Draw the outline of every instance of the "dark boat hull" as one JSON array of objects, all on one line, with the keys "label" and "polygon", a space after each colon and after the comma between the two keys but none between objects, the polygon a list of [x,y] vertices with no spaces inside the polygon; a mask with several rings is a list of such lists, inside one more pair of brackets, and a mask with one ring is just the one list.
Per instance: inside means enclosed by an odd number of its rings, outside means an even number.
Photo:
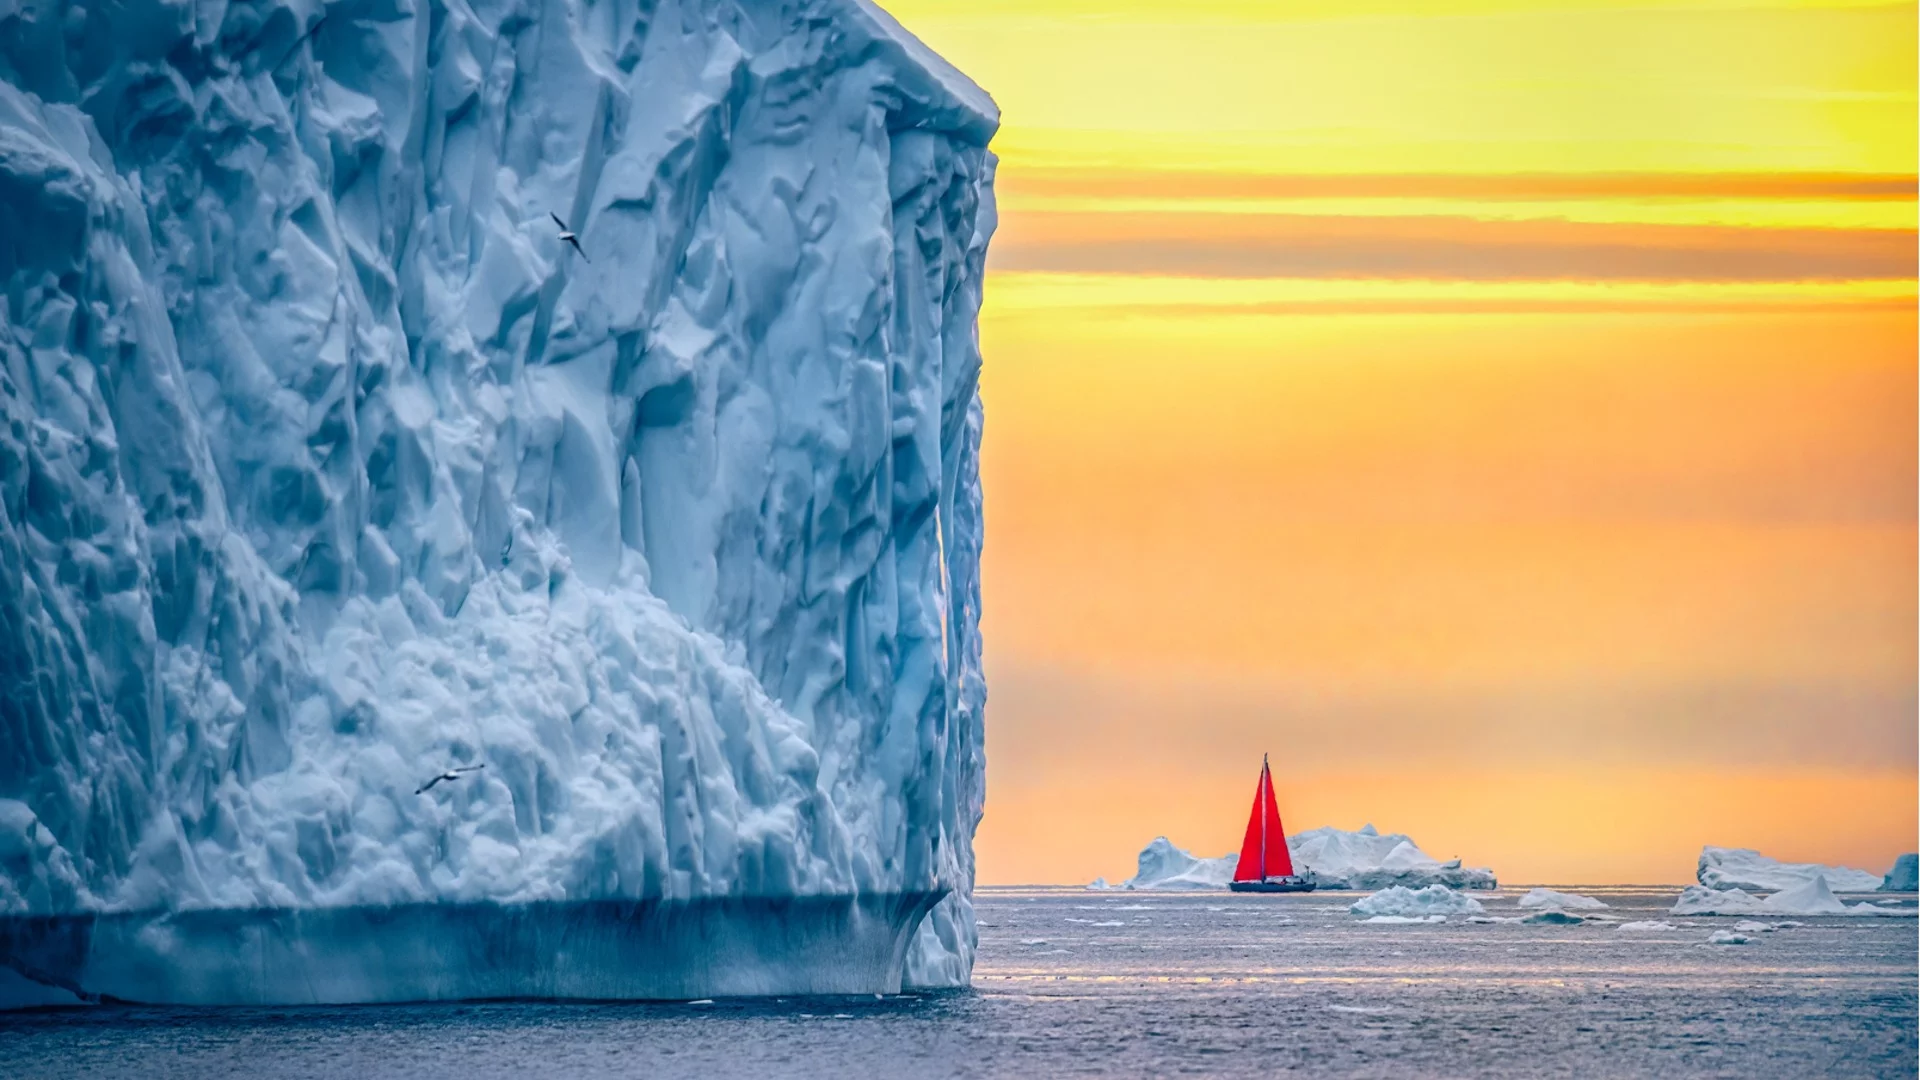
[{"label": "dark boat hull", "polygon": [[1282,893],[1311,892],[1315,890],[1316,882],[1310,880],[1292,879],[1268,879],[1257,881],[1234,881],[1229,884],[1230,889],[1235,892]]}]

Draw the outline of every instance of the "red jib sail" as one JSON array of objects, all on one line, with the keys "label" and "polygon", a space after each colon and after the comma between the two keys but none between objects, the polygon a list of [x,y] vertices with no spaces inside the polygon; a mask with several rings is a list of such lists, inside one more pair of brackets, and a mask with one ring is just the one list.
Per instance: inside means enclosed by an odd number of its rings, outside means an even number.
[{"label": "red jib sail", "polygon": [[1293,876],[1294,871],[1274,796],[1269,766],[1263,757],[1263,765],[1257,785],[1248,826],[1234,875],[1234,881],[1258,881],[1265,878]]}]

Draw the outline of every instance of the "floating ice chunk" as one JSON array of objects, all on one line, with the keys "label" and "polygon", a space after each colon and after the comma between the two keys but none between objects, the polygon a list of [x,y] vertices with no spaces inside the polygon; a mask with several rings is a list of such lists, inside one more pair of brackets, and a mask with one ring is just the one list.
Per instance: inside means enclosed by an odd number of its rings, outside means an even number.
[{"label": "floating ice chunk", "polygon": [[1758,914],[1767,912],[1762,900],[1739,889],[1718,890],[1704,886],[1686,886],[1669,912],[1676,915],[1737,915]]},{"label": "floating ice chunk", "polygon": [[1744,933],[1764,933],[1777,931],[1780,924],[1768,923],[1751,920],[1742,920],[1733,927],[1734,931]]},{"label": "floating ice chunk", "polygon": [[1401,886],[1393,886],[1354,902],[1348,910],[1355,915],[1425,916],[1458,914],[1467,915],[1484,914],[1484,908],[1477,900],[1461,895],[1444,885],[1435,884],[1416,890]]},{"label": "floating ice chunk", "polygon": [[1751,849],[1706,846],[1702,849],[1697,868],[1697,879],[1701,885],[1717,889],[1786,890],[1808,882],[1817,876],[1824,876],[1832,889],[1842,892],[1868,892],[1881,888],[1882,877],[1864,871],[1809,863],[1787,863],[1776,860]]},{"label": "floating ice chunk", "polygon": [[1165,836],[1154,838],[1139,854],[1136,876],[1122,883],[1121,888],[1132,889],[1187,890],[1224,888],[1231,882],[1238,855],[1228,855],[1213,859],[1199,858],[1172,844]]},{"label": "floating ice chunk", "polygon": [[1595,898],[1577,894],[1566,893],[1544,888],[1534,888],[1518,900],[1518,907],[1529,909],[1555,909],[1563,911],[1606,909],[1609,905]]},{"label": "floating ice chunk", "polygon": [[1568,913],[1558,909],[1547,909],[1522,917],[1521,922],[1529,924],[1571,925],[1581,924],[1586,921],[1585,917]]},{"label": "floating ice chunk", "polygon": [[1522,921],[1522,917],[1507,917],[1479,915],[1477,916],[1468,916],[1464,921],[1474,924],[1485,924],[1516,923]]},{"label": "floating ice chunk", "polygon": [[1376,915],[1362,921],[1368,924],[1379,924],[1398,925],[1443,923],[1447,921],[1447,916],[1442,914],[1423,916],[1383,915]]},{"label": "floating ice chunk", "polygon": [[1085,887],[1090,891],[1101,891],[1110,890],[1116,888],[1103,877],[1098,877],[1092,882]]},{"label": "floating ice chunk", "polygon": [[1900,892],[1920,891],[1920,854],[1907,853],[1899,856],[1878,887],[1879,891]]},{"label": "floating ice chunk", "polygon": [[1614,929],[1625,932],[1662,932],[1676,930],[1680,928],[1670,922],[1653,920],[1622,922]]},{"label": "floating ice chunk", "polygon": [[1745,934],[1724,930],[1718,930],[1713,932],[1706,943],[1710,945],[1748,945],[1756,939]]}]

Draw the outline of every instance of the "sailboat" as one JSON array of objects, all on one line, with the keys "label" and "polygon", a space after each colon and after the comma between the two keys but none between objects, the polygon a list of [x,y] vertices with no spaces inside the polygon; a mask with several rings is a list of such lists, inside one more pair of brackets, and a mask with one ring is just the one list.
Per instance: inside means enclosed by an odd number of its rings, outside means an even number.
[{"label": "sailboat", "polygon": [[1275,801],[1269,764],[1264,754],[1249,822],[1230,889],[1237,892],[1312,892],[1317,884],[1311,872],[1296,875]]}]

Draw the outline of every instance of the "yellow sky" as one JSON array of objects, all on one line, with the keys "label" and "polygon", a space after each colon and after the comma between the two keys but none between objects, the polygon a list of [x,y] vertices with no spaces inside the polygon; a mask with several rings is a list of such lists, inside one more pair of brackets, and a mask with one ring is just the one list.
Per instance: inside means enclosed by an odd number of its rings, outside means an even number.
[{"label": "yellow sky", "polygon": [[1681,881],[1704,842],[1881,868],[1916,838],[1915,6],[1911,4],[1449,0],[1147,3],[1142,0],[900,0],[888,8],[1000,101],[1001,211],[984,313],[989,810],[978,841],[981,880],[1002,883],[1120,877],[1155,833],[1213,855],[1235,848],[1259,753],[1272,750],[1288,826],[1377,824],[1521,881]]}]

